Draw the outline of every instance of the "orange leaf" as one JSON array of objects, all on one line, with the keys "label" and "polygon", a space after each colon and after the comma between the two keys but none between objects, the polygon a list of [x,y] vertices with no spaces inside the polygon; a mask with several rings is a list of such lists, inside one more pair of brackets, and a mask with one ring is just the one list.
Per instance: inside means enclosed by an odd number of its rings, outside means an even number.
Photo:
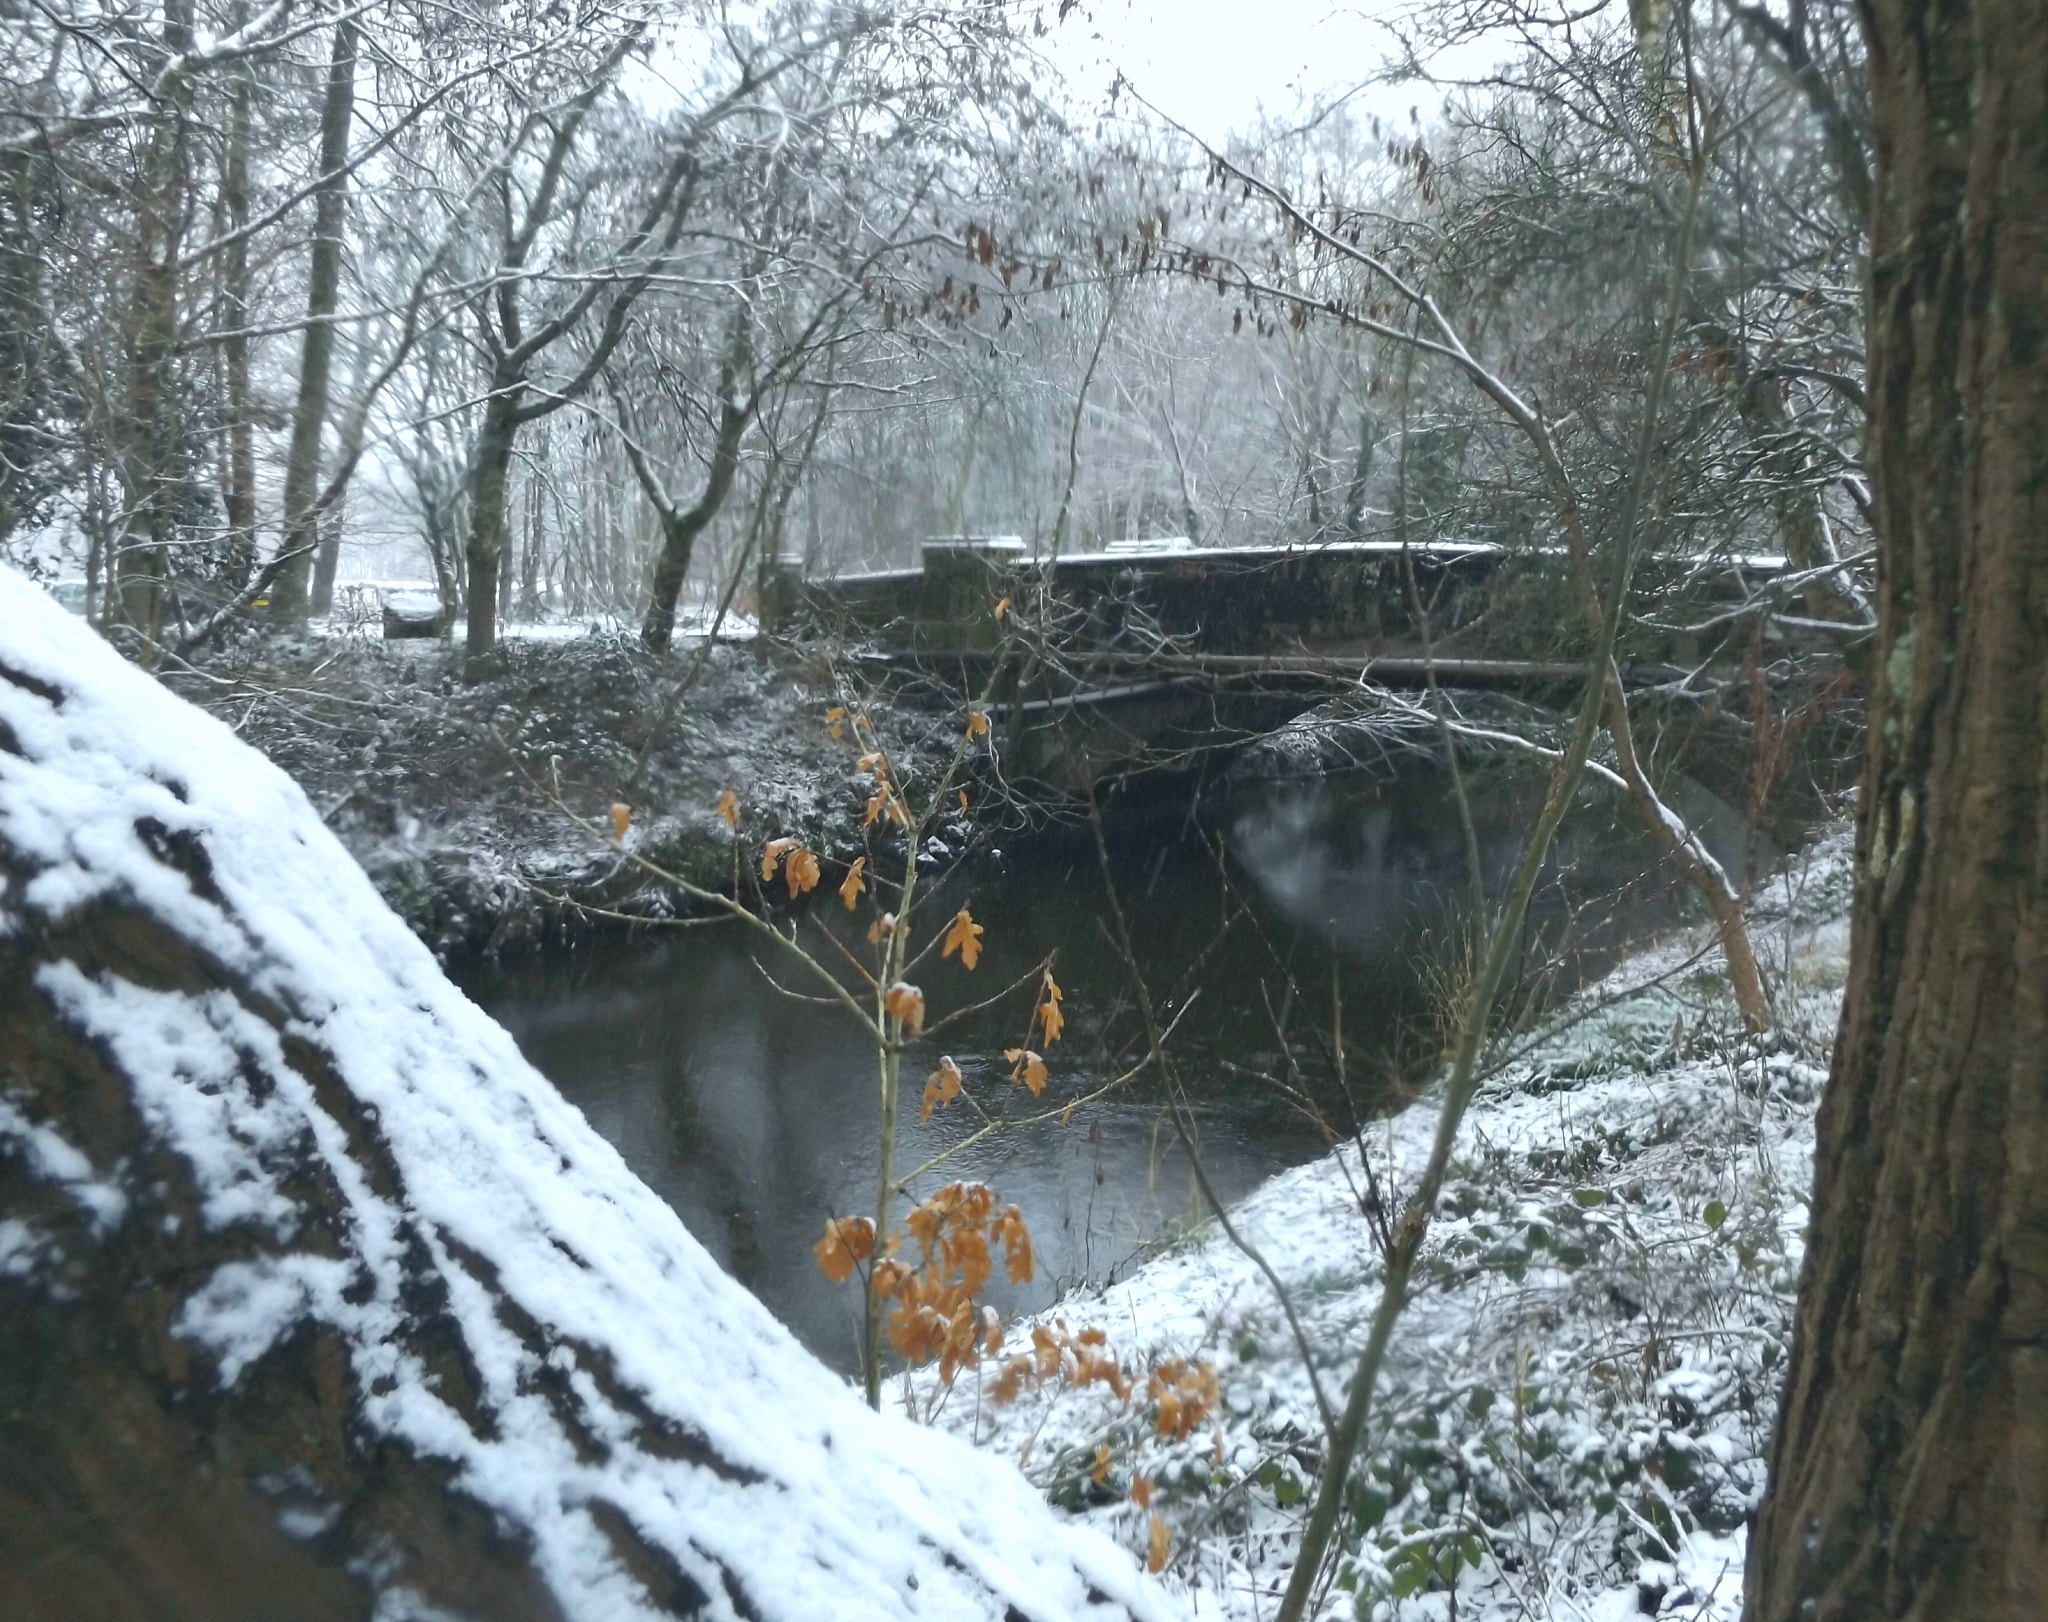
[{"label": "orange leaf", "polygon": [[1162,1438],[1173,1437],[1180,1431],[1183,1405],[1176,1394],[1170,1391],[1158,1397],[1157,1430]]},{"label": "orange leaf", "polygon": [[1010,1204],[996,1220],[992,1232],[1004,1245],[1007,1276],[1011,1284],[1030,1283],[1035,1270],[1031,1239],[1019,1207]]},{"label": "orange leaf", "polygon": [[873,1272],[874,1287],[879,1297],[886,1298],[896,1295],[915,1282],[915,1273],[909,1266],[893,1258],[884,1258],[876,1262]]},{"label": "orange leaf", "polygon": [[928,1078],[924,1092],[920,1120],[928,1119],[934,1105],[943,1105],[949,1103],[960,1094],[963,1078],[955,1061],[949,1056],[943,1056],[939,1067]]},{"label": "orange leaf", "polygon": [[1005,595],[994,605],[993,616],[999,623],[1010,609],[1012,600],[1009,596]]},{"label": "orange leaf", "polygon": [[843,1282],[856,1264],[872,1253],[875,1228],[872,1220],[862,1217],[827,1219],[823,1238],[812,1247],[820,1269],[833,1284]]},{"label": "orange leaf", "polygon": [[984,711],[975,710],[970,712],[967,723],[966,736],[970,741],[988,733],[990,729],[989,718]]},{"label": "orange leaf", "polygon": [[895,915],[885,913],[876,919],[869,929],[867,936],[870,943],[878,944],[884,937],[893,933],[895,926]]},{"label": "orange leaf", "polygon": [[1156,1575],[1163,1571],[1167,1561],[1169,1544],[1169,1534],[1164,1522],[1155,1511],[1150,1517],[1147,1568],[1149,1573]]},{"label": "orange leaf", "polygon": [[1070,1120],[1078,1100],[1071,1100],[1062,1111],[1060,1117],[1060,1124],[1064,1127]]},{"label": "orange leaf", "polygon": [[991,1402],[1001,1405],[1015,1401],[1020,1394],[1024,1380],[1032,1371],[1031,1359],[1026,1355],[1020,1355],[1009,1359],[1002,1365],[995,1378],[986,1388],[986,1395]]},{"label": "orange leaf", "polygon": [[834,706],[825,713],[824,719],[828,724],[831,736],[836,740],[843,738],[843,725],[846,712],[843,706]]},{"label": "orange leaf", "polygon": [[906,1026],[913,1037],[921,1034],[925,1007],[924,996],[919,988],[904,982],[898,982],[888,988],[884,996],[885,1012]]},{"label": "orange leaf", "polygon": [[1012,1062],[1011,1081],[1026,1086],[1034,1098],[1042,1095],[1048,1076],[1048,1070],[1040,1056],[1032,1051],[1014,1048],[1005,1050],[1004,1057]]},{"label": "orange leaf", "polygon": [[729,829],[736,827],[738,812],[738,803],[732,790],[728,788],[722,792],[714,808]]},{"label": "orange leaf", "polygon": [[856,899],[864,888],[862,877],[866,856],[860,856],[854,861],[838,891],[839,896],[848,910],[854,910],[856,903]]},{"label": "orange leaf", "polygon": [[612,836],[616,842],[622,842],[629,825],[631,816],[630,808],[624,802],[613,802],[609,809],[609,814]]},{"label": "orange leaf", "polygon": [[1130,1497],[1142,1508],[1149,1508],[1153,1487],[1152,1479],[1143,1475],[1138,1475],[1133,1478],[1130,1489]]},{"label": "orange leaf", "polygon": [[973,921],[967,908],[963,907],[957,914],[942,944],[942,958],[948,957],[958,950],[964,968],[971,971],[976,967],[982,948],[980,939],[984,932],[983,927]]},{"label": "orange leaf", "polygon": [[959,808],[963,815],[968,811],[968,799],[965,789],[959,789],[957,793]]},{"label": "orange leaf", "polygon": [[1092,1481],[1099,1485],[1104,1481],[1109,1471],[1111,1461],[1107,1446],[1098,1442],[1095,1452],[1094,1463],[1090,1473]]},{"label": "orange leaf", "polygon": [[789,853],[784,869],[790,897],[794,899],[799,893],[808,891],[816,886],[820,877],[819,865],[815,855],[806,848],[800,845]]},{"label": "orange leaf", "polygon": [[760,865],[760,877],[764,882],[772,878],[784,852],[799,846],[800,842],[797,838],[786,836],[771,841],[765,846]]},{"label": "orange leaf", "polygon": [[1050,1045],[1059,1040],[1065,1021],[1059,1005],[1062,997],[1061,990],[1048,969],[1044,981],[1045,998],[1036,1011],[1042,1024],[1044,1045]]}]

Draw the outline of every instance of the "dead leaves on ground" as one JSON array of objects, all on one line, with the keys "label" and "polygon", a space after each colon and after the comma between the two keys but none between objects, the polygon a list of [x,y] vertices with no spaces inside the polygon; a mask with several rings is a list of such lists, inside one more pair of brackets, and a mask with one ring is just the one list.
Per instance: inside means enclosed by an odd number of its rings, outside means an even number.
[{"label": "dead leaves on ground", "polygon": [[1154,1425],[1161,1440],[1183,1441],[1198,1423],[1208,1416],[1220,1402],[1220,1386],[1211,1363],[1172,1356],[1156,1366],[1145,1387],[1154,1404]]},{"label": "dead leaves on ground", "polygon": [[1157,1512],[1151,1512],[1149,1519],[1148,1553],[1146,1568],[1149,1573],[1156,1575],[1163,1571],[1167,1560],[1169,1544],[1169,1533],[1163,1520]]}]

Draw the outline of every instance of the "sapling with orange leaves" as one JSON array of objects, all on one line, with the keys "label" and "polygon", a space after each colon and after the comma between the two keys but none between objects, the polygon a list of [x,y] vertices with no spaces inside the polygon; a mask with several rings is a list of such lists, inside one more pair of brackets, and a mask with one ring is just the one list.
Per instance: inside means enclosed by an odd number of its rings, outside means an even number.
[{"label": "sapling with orange leaves", "polygon": [[[989,1235],[1002,1239],[1011,1283],[1029,1282],[1032,1256],[1022,1214],[1010,1206],[993,1220],[977,1215],[990,1196],[976,1184],[949,1184],[910,1209],[904,1230],[893,1226],[894,1204],[915,1178],[899,1178],[896,1167],[903,1051],[928,1028],[927,992],[910,978],[938,950],[932,973],[975,972],[983,954],[986,929],[965,905],[958,907],[936,938],[919,945],[916,922],[920,901],[919,849],[931,817],[945,804],[971,751],[989,748],[990,728],[985,710],[971,707],[948,766],[921,809],[916,806],[865,708],[847,701],[825,712],[829,734],[856,750],[856,767],[869,781],[862,831],[900,832],[905,842],[900,874],[892,881],[882,877],[872,848],[848,863],[837,892],[847,910],[870,912],[867,961],[839,946],[873,997],[868,1027],[876,1043],[880,1102],[874,1215],[860,1218],[871,1238],[866,1253],[847,1261],[848,1218],[833,1218],[817,1248],[820,1266],[841,1280],[862,1268],[864,1376],[870,1402],[878,1405],[883,1342],[913,1365],[938,1360],[943,1381],[997,1343],[992,1313],[974,1300],[991,1273],[976,1260]],[[927,1077],[919,1106],[920,1123],[966,1096],[965,1075],[949,1055]],[[973,1012],[1036,981],[1053,1002],[1056,1038],[1058,990],[1049,960],[1012,986],[955,1012]],[[1036,1097],[1044,1088],[1047,1071],[1036,1055],[1012,1076]],[[937,1230],[930,1227],[934,1208],[950,1214]],[[904,1259],[913,1241],[923,1253],[915,1262]]]},{"label": "sapling with orange leaves", "polygon": [[[866,959],[815,918],[837,960],[857,977],[854,985],[800,940],[798,923],[785,927],[738,897],[707,890],[661,867],[625,841],[632,809],[615,803],[606,830],[584,824],[652,876],[774,941],[867,1035],[875,1047],[880,1099],[874,1212],[830,1217],[812,1249],[819,1269],[835,1284],[859,1277],[863,1291],[863,1377],[869,1403],[878,1407],[885,1344],[910,1366],[933,1366],[942,1392],[965,1370],[994,1369],[981,1383],[988,1400],[1001,1404],[1031,1390],[1103,1388],[1125,1407],[1140,1403],[1142,1416],[1119,1444],[1130,1457],[1133,1502],[1150,1515],[1144,1532],[1147,1563],[1155,1572],[1165,1564],[1169,1533],[1149,1502],[1150,1480],[1140,1467],[1145,1448],[1183,1440],[1217,1405],[1215,1377],[1207,1364],[1170,1359],[1146,1373],[1125,1373],[1100,1328],[1034,1325],[1029,1350],[1005,1354],[1003,1320],[980,1296],[997,1271],[1013,1286],[1031,1282],[1036,1260],[1024,1214],[978,1182],[952,1181],[917,1199],[911,1189],[960,1151],[1007,1123],[1005,1109],[973,1096],[960,1063],[945,1054],[926,1078],[919,1104],[920,1122],[966,1102],[980,1124],[904,1176],[895,1169],[902,1066],[909,1045],[953,1021],[1029,991],[1019,1043],[1004,1050],[1008,1090],[1039,1099],[1051,1078],[1044,1053],[1062,1040],[1065,994],[1049,957],[979,1002],[944,996],[952,1011],[935,1017],[926,991],[912,976],[952,990],[954,975],[976,973],[987,943],[987,928],[962,904],[920,945],[918,851],[937,810],[968,799],[956,780],[972,751],[994,746],[987,712],[970,707],[950,760],[930,794],[912,797],[864,708],[849,700],[824,712],[826,731],[855,751],[857,769],[868,779],[862,829],[870,847],[843,864],[833,891],[848,913],[868,912]],[[710,808],[731,833],[736,877],[743,854],[764,887],[779,877],[791,903],[820,888],[827,863],[797,835],[777,835],[754,846],[737,792],[726,787]],[[1127,1083],[1156,1058],[1156,1049],[1132,1069],[1028,1121],[1069,1121],[1076,1107]],[[884,876],[877,834],[903,839],[900,875]],[[898,1195],[910,1201],[895,1222]]]}]

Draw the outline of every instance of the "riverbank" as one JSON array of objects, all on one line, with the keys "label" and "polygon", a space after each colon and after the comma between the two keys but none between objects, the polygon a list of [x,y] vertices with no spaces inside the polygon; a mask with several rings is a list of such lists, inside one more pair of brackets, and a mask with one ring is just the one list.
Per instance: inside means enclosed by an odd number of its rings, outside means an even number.
[{"label": "riverbank", "polygon": [[[761,639],[680,643],[672,654],[650,654],[632,634],[563,627],[562,634],[508,636],[489,680],[465,682],[460,647],[442,639],[391,642],[353,635],[247,639],[193,667],[163,671],[164,684],[217,716],[294,777],[394,910],[446,963],[568,943],[609,920],[675,916],[684,901],[589,828],[608,828],[613,803],[629,806],[635,854],[706,889],[735,888],[734,833],[717,811],[722,794],[733,793],[741,833],[750,844],[793,834],[825,858],[862,850],[861,814],[872,785],[843,730],[836,738],[826,712],[854,696],[844,674],[823,656]],[[958,737],[959,716],[860,694],[910,790],[942,767]],[[966,846],[974,830],[957,812],[936,822],[926,851],[935,865]]]},{"label": "riverbank", "polygon": [[[1744,1036],[1709,941],[1688,933],[1633,958],[1500,1058],[1468,1117],[1413,1300],[1395,1336],[1342,1533],[1343,1563],[1312,1615],[1375,1618],[1737,1618],[1746,1523],[1759,1498],[1803,1246],[1814,1118],[1845,979],[1851,833],[1839,827],[1782,871],[1753,904],[1755,934],[1779,971],[1781,1031],[1761,1040]],[[941,1401],[938,1422],[1014,1459],[1057,1504],[1163,1564],[1193,1616],[1250,1620],[1273,1615],[1320,1478],[1324,1435],[1310,1374],[1272,1286],[1252,1259],[1211,1223],[1109,1289],[1078,1295],[1007,1337],[1013,1351],[1037,1329],[1059,1343],[1091,1325],[1139,1385],[1127,1402],[1082,1373],[1070,1349],[1051,1379],[1007,1405],[995,1401],[994,1363]],[[1284,1283],[1326,1402],[1338,1407],[1379,1295],[1381,1211],[1396,1210],[1427,1155],[1438,1112],[1427,1099],[1336,1154],[1273,1179],[1233,1211],[1233,1225]],[[1172,1409],[1193,1392],[1202,1419],[1173,1436]],[[938,1395],[928,1379],[909,1390],[921,1407]],[[1182,1371],[1207,1363],[1216,1385]]]}]

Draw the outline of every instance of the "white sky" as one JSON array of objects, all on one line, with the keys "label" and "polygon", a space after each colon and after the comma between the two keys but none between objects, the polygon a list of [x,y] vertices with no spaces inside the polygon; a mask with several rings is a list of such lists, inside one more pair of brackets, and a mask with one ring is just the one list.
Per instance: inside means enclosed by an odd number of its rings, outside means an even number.
[{"label": "white sky", "polygon": [[[1414,0],[1162,0],[1083,0],[1044,44],[1048,54],[1072,80],[1084,106],[1098,103],[1119,68],[1144,97],[1212,143],[1251,124],[1261,112],[1286,116],[1320,95],[1358,87],[1384,65],[1394,45],[1387,24],[1414,10]],[[1423,84],[1369,86],[1353,103],[1387,121],[1406,121],[1411,107],[1441,99]],[[1482,44],[1437,62],[1440,72],[1482,72],[1500,53]],[[1425,121],[1433,107],[1421,105]]]}]

